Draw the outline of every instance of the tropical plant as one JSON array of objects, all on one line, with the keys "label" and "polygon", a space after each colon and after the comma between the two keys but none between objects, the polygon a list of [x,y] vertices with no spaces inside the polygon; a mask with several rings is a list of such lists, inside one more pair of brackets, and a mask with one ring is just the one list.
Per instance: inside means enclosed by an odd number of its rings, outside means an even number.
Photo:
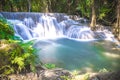
[{"label": "tropical plant", "polygon": [[107,69],[103,68],[104,69],[100,69],[99,72],[102,73],[109,72]]},{"label": "tropical plant", "polygon": [[33,70],[31,71],[35,70],[35,63],[36,55],[34,54],[35,50],[33,49],[31,45],[32,43],[33,42],[29,42],[25,43],[17,41],[11,40],[1,40],[0,43],[0,63],[1,61],[0,68],[0,74],[6,74],[15,73],[19,73],[23,71],[28,71],[28,70],[30,71]]},{"label": "tropical plant", "polygon": [[12,26],[13,25],[8,22],[7,21],[5,18],[1,17],[0,18],[0,39],[13,39],[14,35],[14,31]]},{"label": "tropical plant", "polygon": [[56,66],[55,64],[48,63],[46,64],[43,65],[48,69],[52,69],[57,67]]}]

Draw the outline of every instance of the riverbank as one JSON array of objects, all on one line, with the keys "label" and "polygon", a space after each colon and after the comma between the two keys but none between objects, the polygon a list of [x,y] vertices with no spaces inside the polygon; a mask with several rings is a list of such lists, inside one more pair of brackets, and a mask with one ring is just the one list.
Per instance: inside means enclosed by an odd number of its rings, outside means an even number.
[{"label": "riverbank", "polygon": [[40,71],[36,70],[38,71],[33,73],[34,72],[32,72],[20,74],[13,74],[6,76],[0,76],[0,80],[119,80],[120,78],[120,71],[110,72],[105,72],[91,73],[84,73],[84,74],[77,72],[70,72],[66,70],[59,68],[55,68],[57,69],[53,69],[47,70],[49,69],[43,70],[38,70]]}]

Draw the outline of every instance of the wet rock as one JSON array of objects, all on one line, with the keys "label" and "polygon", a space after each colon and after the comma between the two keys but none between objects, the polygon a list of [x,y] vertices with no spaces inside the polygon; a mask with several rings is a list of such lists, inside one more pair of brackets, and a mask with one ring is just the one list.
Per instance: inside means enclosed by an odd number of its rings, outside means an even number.
[{"label": "wet rock", "polygon": [[10,80],[8,77],[4,75],[0,75],[0,80]]},{"label": "wet rock", "polygon": [[70,78],[71,76],[70,72],[66,70],[60,69],[53,69],[51,70],[40,70],[42,71],[38,72],[39,80],[66,80],[62,77],[65,77]]},{"label": "wet rock", "polygon": [[120,80],[120,71],[116,71],[118,72],[111,72],[98,74],[91,77],[90,80]]},{"label": "wet rock", "polygon": [[37,70],[37,74],[36,71],[34,74],[33,72],[22,74],[13,74],[8,76],[9,79],[12,80],[66,80],[66,78],[69,79],[67,78],[72,78],[72,77],[69,71],[58,68],[57,69],[53,69],[49,70],[48,69],[42,70]]}]

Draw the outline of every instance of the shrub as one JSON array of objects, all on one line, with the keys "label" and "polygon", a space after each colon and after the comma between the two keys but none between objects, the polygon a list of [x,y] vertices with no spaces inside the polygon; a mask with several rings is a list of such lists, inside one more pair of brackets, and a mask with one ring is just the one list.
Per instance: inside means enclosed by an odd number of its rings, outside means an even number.
[{"label": "shrub", "polygon": [[55,64],[47,63],[48,64],[44,64],[44,67],[48,68],[46,69],[51,69],[56,68],[56,65]]},{"label": "shrub", "polygon": [[33,46],[30,46],[32,42],[22,43],[24,42],[17,42],[13,40],[8,40],[10,41],[6,40],[0,40],[0,63],[1,61],[0,68],[0,74],[6,74],[15,73],[19,73],[26,70],[33,70],[35,69],[34,65],[35,67],[35,63],[36,55],[34,53],[35,50],[31,47]]}]

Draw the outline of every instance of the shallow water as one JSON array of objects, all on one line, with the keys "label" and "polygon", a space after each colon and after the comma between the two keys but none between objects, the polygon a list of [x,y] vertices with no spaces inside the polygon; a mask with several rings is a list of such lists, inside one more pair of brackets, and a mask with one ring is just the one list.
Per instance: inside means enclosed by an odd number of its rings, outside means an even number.
[{"label": "shallow water", "polygon": [[79,70],[87,72],[90,71],[99,71],[99,70],[104,68],[110,71],[117,70],[119,70],[120,64],[120,54],[119,52],[120,50],[114,49],[113,49],[115,46],[115,44],[109,41],[82,41],[74,40],[66,38],[59,38],[55,39],[39,40],[35,41],[37,42],[33,46],[39,50],[37,54],[39,55],[40,60],[44,63],[52,63],[54,64],[58,67],[63,68],[69,70]]}]

